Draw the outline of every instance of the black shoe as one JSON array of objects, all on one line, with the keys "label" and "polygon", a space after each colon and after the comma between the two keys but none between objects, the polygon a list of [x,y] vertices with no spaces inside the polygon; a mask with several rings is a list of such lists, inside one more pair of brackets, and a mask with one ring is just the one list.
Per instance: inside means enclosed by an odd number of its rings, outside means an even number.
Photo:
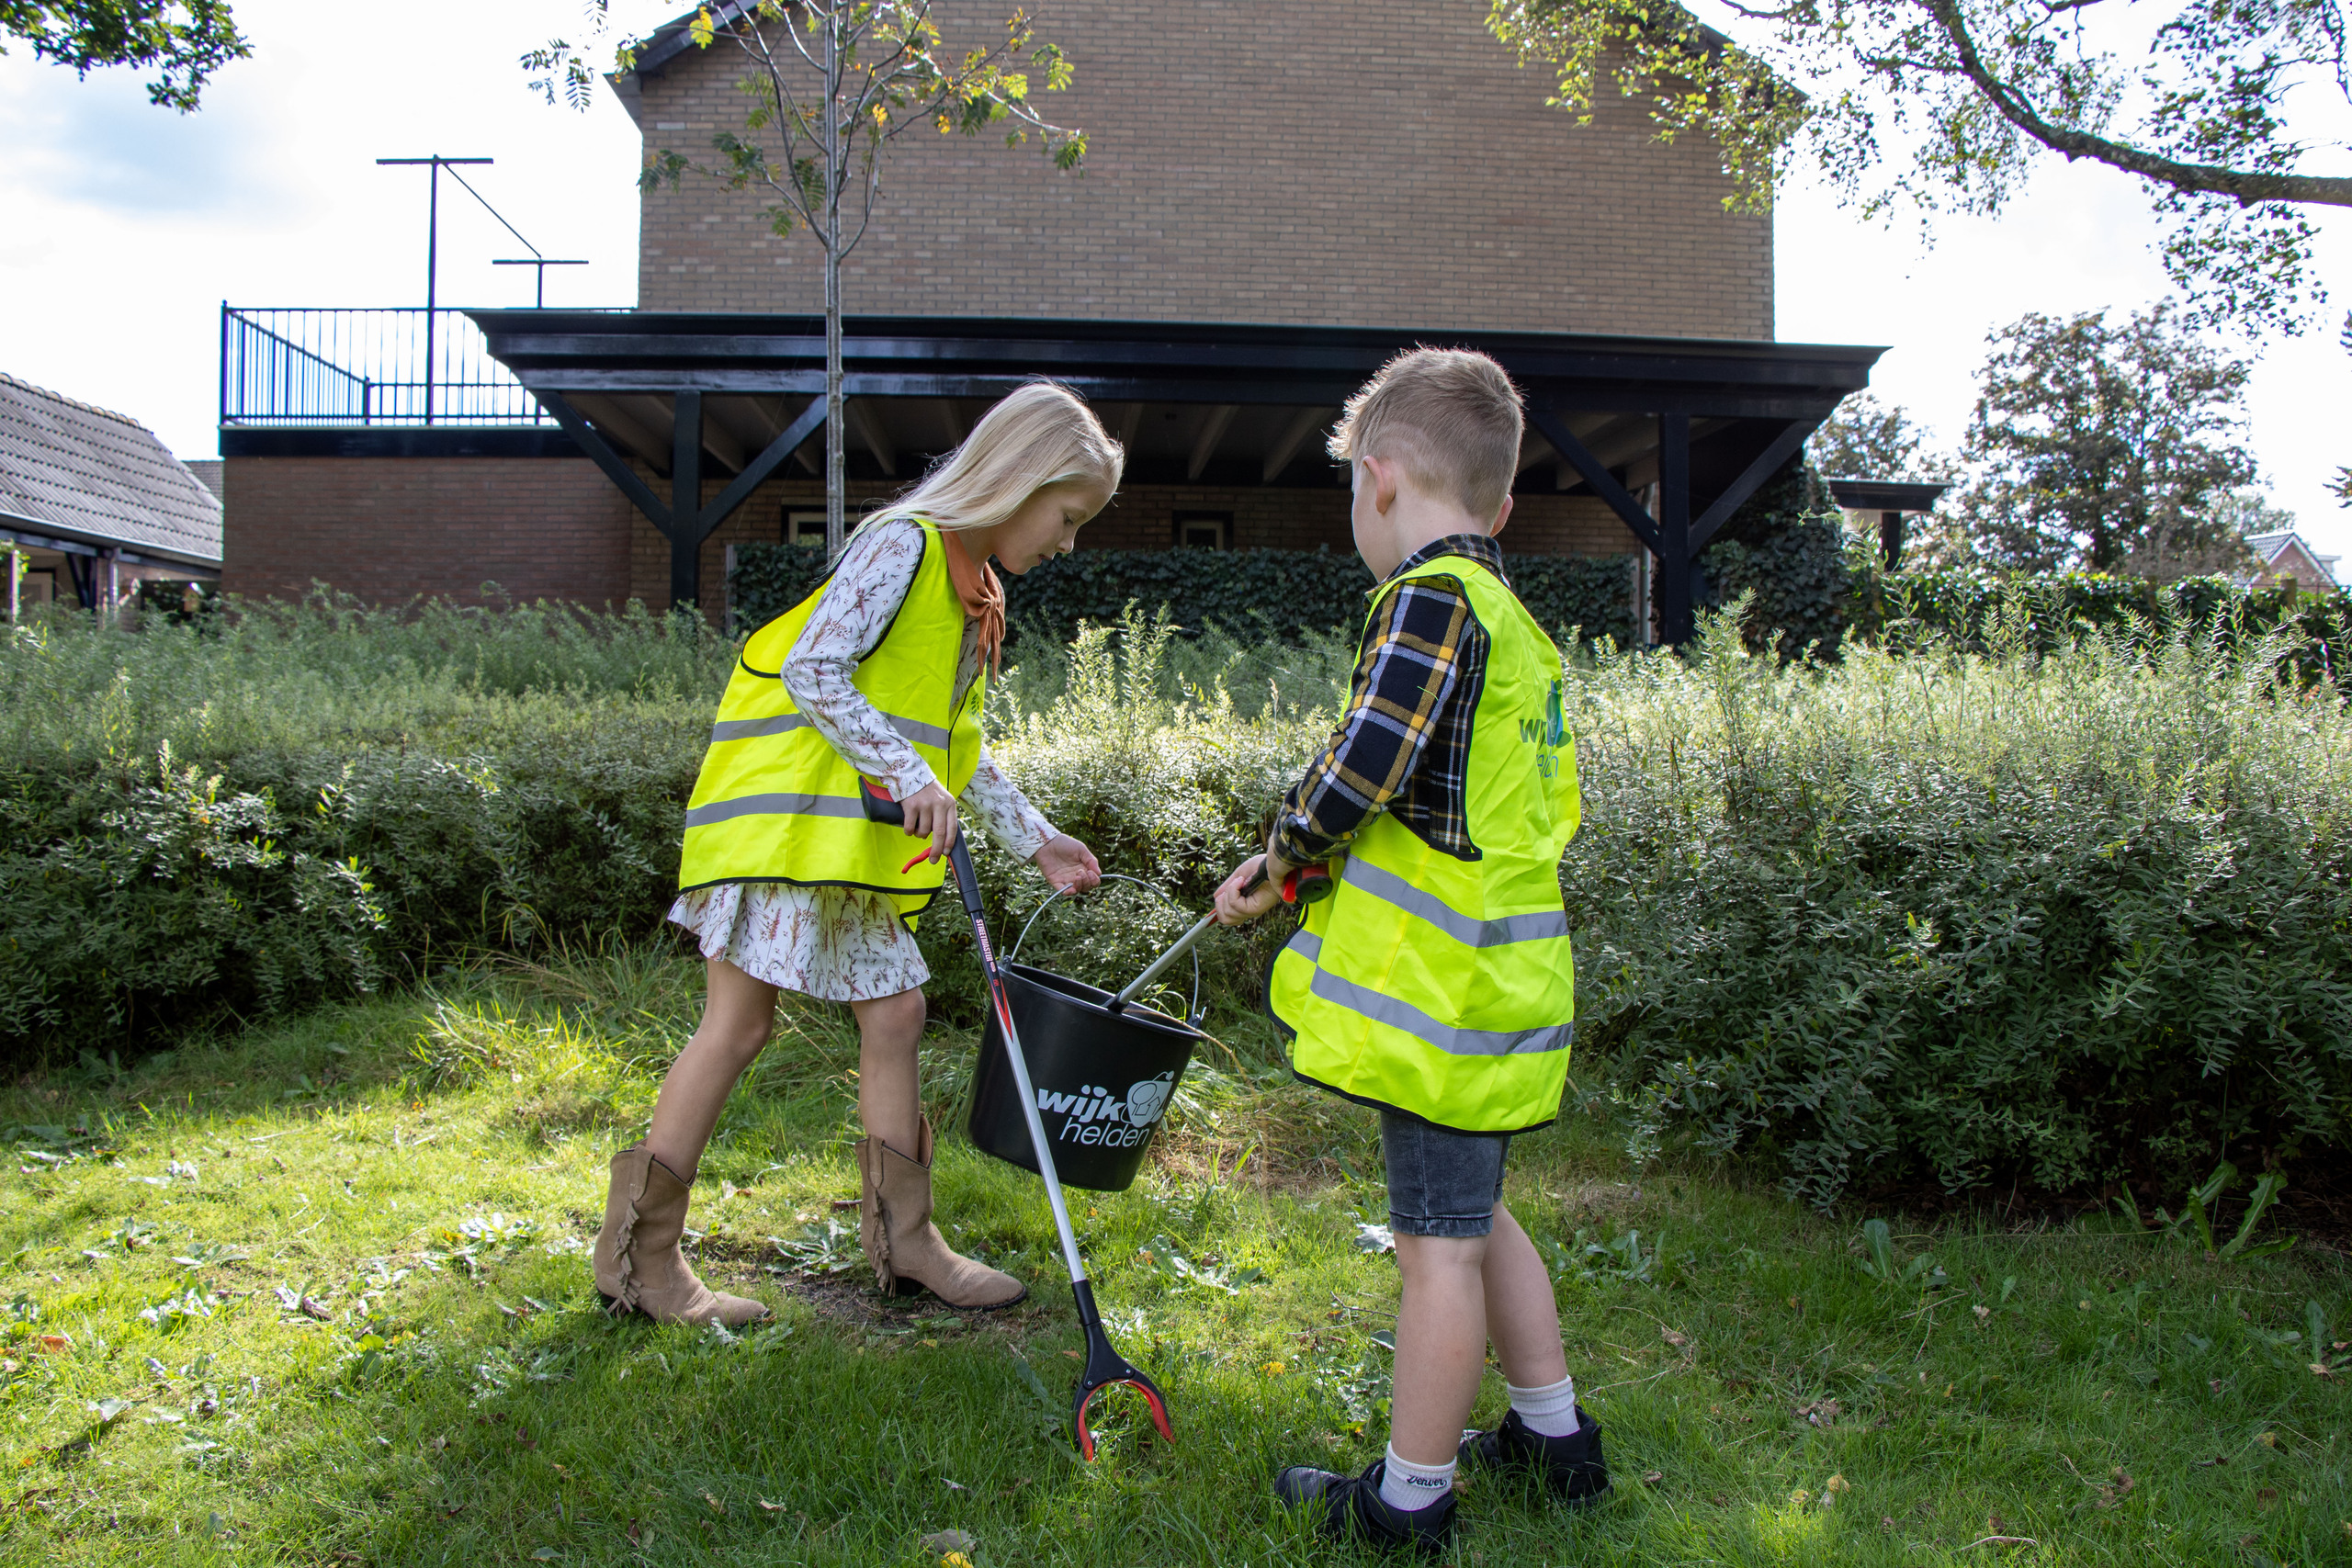
[{"label": "black shoe", "polygon": [[1527,1430],[1518,1412],[1512,1410],[1495,1431],[1467,1433],[1458,1452],[1462,1461],[1498,1471],[1541,1477],[1562,1503],[1580,1508],[1596,1503],[1607,1493],[1610,1483],[1602,1449],[1600,1425],[1580,1406],[1576,1409],[1578,1429],[1564,1437],[1546,1437]]},{"label": "black shoe", "polygon": [[1320,1500],[1329,1505],[1320,1529],[1334,1540],[1359,1540],[1382,1548],[1413,1550],[1430,1556],[1442,1555],[1450,1541],[1456,1501],[1450,1491],[1428,1507],[1411,1511],[1395,1509],[1380,1497],[1385,1458],[1372,1464],[1362,1475],[1352,1477],[1309,1467],[1289,1467],[1277,1474],[1273,1488],[1285,1505],[1295,1507]]}]

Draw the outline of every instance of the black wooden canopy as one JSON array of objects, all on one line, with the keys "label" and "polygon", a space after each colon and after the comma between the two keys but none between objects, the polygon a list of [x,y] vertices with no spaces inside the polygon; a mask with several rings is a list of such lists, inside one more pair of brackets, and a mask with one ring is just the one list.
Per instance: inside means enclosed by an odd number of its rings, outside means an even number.
[{"label": "black wooden canopy", "polygon": [[[1881,347],[1566,334],[1156,322],[854,316],[844,321],[844,436],[863,478],[913,478],[932,457],[954,447],[986,405],[1029,378],[1050,376],[1086,397],[1129,449],[1129,477],[1148,482],[1302,487],[1345,483],[1319,440],[1347,398],[1392,355],[1419,344],[1479,349],[1501,362],[1526,393],[1530,424],[1516,489],[1598,493],[1657,558],[1656,607],[1662,637],[1676,642],[1690,634],[1690,558],[1845,396],[1864,387]],[[470,311],[492,352],[672,541],[673,600],[697,599],[700,542],[787,460],[817,471],[810,447],[823,424],[824,322],[818,317],[518,310]],[[706,460],[733,476],[714,502],[701,500]],[[630,456],[670,481],[666,502],[642,479]]]},{"label": "black wooden canopy", "polygon": [[1949,482],[1833,478],[1827,481],[1833,501],[1843,509],[1880,513],[1881,559],[1888,571],[1900,568],[1905,546],[1905,515],[1929,512],[1951,486]]}]

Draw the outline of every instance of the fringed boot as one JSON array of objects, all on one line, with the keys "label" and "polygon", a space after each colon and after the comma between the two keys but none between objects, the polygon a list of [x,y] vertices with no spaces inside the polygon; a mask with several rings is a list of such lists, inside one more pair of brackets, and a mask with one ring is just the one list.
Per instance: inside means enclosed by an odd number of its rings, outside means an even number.
[{"label": "fringed boot", "polygon": [[709,1291],[688,1266],[680,1248],[691,1188],[641,1144],[618,1153],[611,1162],[606,1214],[594,1251],[594,1282],[608,1313],[617,1316],[638,1312],[659,1322],[739,1326],[768,1317],[770,1309],[757,1302]]},{"label": "fringed boot", "polygon": [[865,1189],[860,1205],[861,1242],[885,1294],[911,1295],[926,1289],[950,1307],[971,1312],[1011,1306],[1026,1297],[1026,1287],[1016,1279],[952,1251],[933,1221],[932,1159],[933,1149],[933,1131],[927,1118],[920,1122],[920,1145],[913,1159],[869,1136],[854,1145]]}]

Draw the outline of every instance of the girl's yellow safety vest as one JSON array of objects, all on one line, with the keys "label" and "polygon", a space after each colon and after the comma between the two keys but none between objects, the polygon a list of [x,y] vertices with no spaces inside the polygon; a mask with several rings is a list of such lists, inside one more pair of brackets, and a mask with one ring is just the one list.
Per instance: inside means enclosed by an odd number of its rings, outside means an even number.
[{"label": "girl's yellow safety vest", "polygon": [[[900,869],[922,844],[897,826],[868,822],[860,803],[860,777],[797,709],[778,673],[824,590],[821,584],[806,600],[749,637],[719,705],[704,761],[686,812],[680,890],[718,884],[767,881],[858,887],[887,895],[910,926],[944,885],[945,864],[926,860]],[[916,750],[950,794],[958,796],[972,777],[980,752],[985,668],[958,704],[953,692],[967,620],[934,524],[922,520],[923,553],[906,600],[877,647],[859,665],[852,683]]]},{"label": "girl's yellow safety vest", "polygon": [[1362,829],[1332,869],[1336,886],[1275,959],[1268,1001],[1276,1020],[1295,1032],[1291,1066],[1299,1077],[1356,1100],[1455,1131],[1479,1134],[1532,1131],[1556,1119],[1567,1068],[1574,1012],[1572,944],[1558,879],[1558,862],[1579,820],[1573,742],[1565,724],[1560,653],[1508,587],[1484,567],[1461,556],[1439,556],[1405,577],[1458,581],[1489,641],[1484,686],[1475,711],[1464,781],[1466,824],[1477,857],[1465,861],[1431,848],[1384,810]]}]

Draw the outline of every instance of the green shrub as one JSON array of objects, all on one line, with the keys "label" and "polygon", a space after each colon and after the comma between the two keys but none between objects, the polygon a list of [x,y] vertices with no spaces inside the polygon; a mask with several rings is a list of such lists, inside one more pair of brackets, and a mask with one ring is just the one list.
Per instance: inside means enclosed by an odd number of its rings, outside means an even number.
[{"label": "green shrub", "polygon": [[[1656,1137],[1759,1160],[1824,1207],[1859,1185],[2011,1181],[2058,1190],[2132,1176],[2177,1190],[2224,1156],[2256,1167],[2343,1157],[2352,1064],[2352,719],[2335,685],[2296,672],[2310,634],[2301,621],[2258,638],[2228,620],[2065,638],[2013,604],[1959,640],[1914,624],[1828,666],[1751,657],[1715,616],[1691,656],[1609,651],[1570,660],[1586,820],[1561,869],[1579,962],[1578,1074],[1611,1076]],[[729,653],[698,629],[644,617],[436,618],[432,633],[322,604],[194,629],[28,628],[0,648],[0,1054],[15,1062],[145,1041],[211,1017],[250,1017],[424,973],[453,950],[653,932],[672,897],[680,824]],[[1258,843],[1283,793],[1329,732],[1353,657],[1342,636],[1258,647],[1219,633],[1184,641],[1133,615],[1057,649],[1033,638],[991,697],[992,750],[1053,820],[1150,888],[1051,907],[1022,955],[1084,980],[1115,985],[1182,929],[1228,868]],[[1280,920],[1203,943],[1207,994],[1219,1020],[1253,1010]],[[938,1011],[969,1023],[980,997],[967,935],[951,898],[922,922]],[[984,844],[976,855],[1003,944],[1046,900],[1042,882]]]},{"label": "green shrub", "polygon": [[[1026,636],[1066,643],[1084,623],[1114,624],[1130,603],[1150,615],[1164,606],[1187,636],[1214,626],[1291,641],[1316,633],[1353,636],[1362,625],[1373,580],[1357,557],[1323,550],[1083,550],[1046,561],[1020,576],[1003,575],[1015,646]],[[1557,634],[1579,626],[1587,638],[1608,636],[1630,643],[1630,567],[1627,558],[1508,556],[1505,571],[1538,622]],[[766,543],[739,547],[729,591],[738,627],[756,626],[793,607],[823,578],[821,552],[810,547]]]},{"label": "green shrub", "polygon": [[2118,633],[2034,654],[2018,626],[1983,654],[1928,645],[1903,657],[1860,646],[1829,671],[1747,656],[1716,619],[1691,660],[1608,658],[1578,675],[1586,825],[1562,868],[1580,957],[1580,1051],[1599,1055],[1701,1148],[1764,1153],[1807,1200],[1826,1207],[1850,1184],[1932,1179],[1957,1192],[1997,1178],[2055,1190],[2135,1174],[2169,1187],[2232,1148],[2274,1161],[2344,1146],[2352,1062],[2352,723],[2335,691],[2277,678],[2284,640],[2233,654],[2217,637],[2180,635],[2147,647]]}]

